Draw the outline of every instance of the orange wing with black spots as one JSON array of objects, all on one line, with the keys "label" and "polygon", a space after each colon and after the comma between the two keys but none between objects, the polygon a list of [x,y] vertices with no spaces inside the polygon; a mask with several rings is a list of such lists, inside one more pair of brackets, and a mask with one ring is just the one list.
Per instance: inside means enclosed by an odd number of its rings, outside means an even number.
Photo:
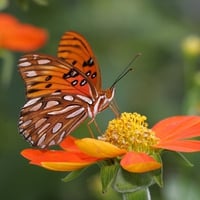
[{"label": "orange wing with black spots", "polygon": [[46,55],[34,54],[29,54],[22,57],[19,61],[19,70],[26,84],[27,94],[27,98],[33,98],[48,95],[54,92],[60,92],[68,94],[77,94],[84,95],[88,97],[92,96],[96,96],[97,90],[88,79],[88,77],[81,71],[77,68],[67,62],[61,60],[55,57],[50,56]]},{"label": "orange wing with black spots", "polygon": [[79,33],[72,32],[65,33],[60,42],[58,50],[58,57],[39,54],[28,54],[19,59],[19,70],[26,86],[26,90],[27,102],[23,107],[20,114],[19,127],[20,132],[28,142],[35,146],[42,148],[46,148],[59,143],[88,117],[94,119],[96,114],[107,108],[114,95],[114,89],[110,88],[106,90],[102,90],[101,85],[101,77],[99,68],[93,53],[88,43]]},{"label": "orange wing with black spots", "polygon": [[78,33],[74,32],[66,32],[61,38],[58,48],[58,52],[57,55],[59,58],[63,58],[63,59],[82,71],[94,85],[97,90],[102,88],[101,87],[101,80],[100,69],[98,65],[97,61],[89,44],[83,36]]}]

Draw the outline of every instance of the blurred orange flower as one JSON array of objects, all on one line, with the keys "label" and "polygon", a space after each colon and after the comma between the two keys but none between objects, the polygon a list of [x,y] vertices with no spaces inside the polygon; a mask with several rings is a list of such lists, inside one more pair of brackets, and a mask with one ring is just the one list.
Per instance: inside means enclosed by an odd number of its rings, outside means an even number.
[{"label": "blurred orange flower", "polygon": [[162,150],[166,149],[167,150],[182,152],[195,152],[200,151],[200,140],[191,140],[191,138],[200,136],[200,116],[175,116],[160,121],[149,130],[148,125],[146,122],[146,117],[137,113],[122,113],[121,117],[110,121],[108,128],[105,133],[97,139],[91,138],[76,139],[69,135],[60,145],[63,150],[48,150],[26,149],[21,152],[23,156],[31,161],[31,164],[35,164],[51,170],[62,171],[72,171],[86,166],[102,160],[112,159],[116,158],[123,169],[130,172],[137,173],[142,173],[158,169],[162,167],[162,162],[158,159]]},{"label": "blurred orange flower", "polygon": [[2,13],[0,15],[0,48],[9,49],[7,50],[16,51],[21,51],[23,52],[34,51],[43,46],[45,43],[47,39],[47,33],[44,29],[35,27],[35,26],[28,24],[24,24],[18,21],[19,20],[10,14]]}]

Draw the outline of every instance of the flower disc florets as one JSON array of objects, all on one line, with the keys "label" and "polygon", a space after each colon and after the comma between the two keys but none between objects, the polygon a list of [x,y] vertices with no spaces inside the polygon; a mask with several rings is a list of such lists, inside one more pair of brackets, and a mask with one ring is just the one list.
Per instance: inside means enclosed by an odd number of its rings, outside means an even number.
[{"label": "flower disc florets", "polygon": [[158,143],[159,139],[155,135],[155,134],[152,130],[148,128],[148,125],[146,121],[146,116],[138,114],[139,113],[122,113],[120,117],[109,122],[109,124],[106,132],[98,139],[108,142],[117,146],[120,148],[126,149],[128,151],[143,152],[148,153],[152,152],[153,148],[154,145]]}]

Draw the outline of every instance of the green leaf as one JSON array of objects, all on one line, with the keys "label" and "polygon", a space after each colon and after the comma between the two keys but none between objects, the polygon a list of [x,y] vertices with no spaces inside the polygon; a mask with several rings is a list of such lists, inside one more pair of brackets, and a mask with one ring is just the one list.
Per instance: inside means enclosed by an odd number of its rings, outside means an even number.
[{"label": "green leaf", "polygon": [[101,169],[100,173],[102,186],[102,192],[105,193],[116,175],[118,168],[119,170],[119,165],[108,165],[106,166],[102,166]]},{"label": "green leaf", "polygon": [[73,180],[79,176],[80,176],[80,174],[87,168],[82,168],[84,169],[74,171],[69,173],[66,177],[62,178],[62,181],[67,182],[69,182]]},{"label": "green leaf", "polygon": [[113,182],[113,189],[118,192],[121,193],[133,192],[146,188],[155,183],[153,175],[150,173],[131,173],[122,169],[123,168],[119,168],[119,169],[116,176],[114,181]]}]

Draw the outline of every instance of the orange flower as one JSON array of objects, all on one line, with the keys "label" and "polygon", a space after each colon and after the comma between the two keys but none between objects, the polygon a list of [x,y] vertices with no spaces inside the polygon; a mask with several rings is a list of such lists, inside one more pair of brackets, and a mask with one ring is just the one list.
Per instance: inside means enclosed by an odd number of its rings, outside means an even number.
[{"label": "orange flower", "polygon": [[[120,118],[110,121],[109,125],[105,133],[97,139],[90,138],[76,139],[71,136],[69,136],[59,145],[64,149],[59,151],[51,150],[44,150],[26,149],[22,151],[22,155],[31,161],[31,163],[53,170],[62,171],[72,171],[86,166],[102,160],[115,159],[119,162],[122,168],[130,172],[138,173],[142,173],[158,169],[162,167],[162,165],[158,159],[162,150],[167,149],[167,150],[183,152],[195,152],[200,151],[200,141],[196,140],[189,140],[191,138],[200,136],[200,116],[177,116],[168,118],[161,121],[154,125],[152,129],[149,129],[146,121],[146,117],[136,113],[122,113]],[[73,168],[69,168],[72,162],[73,164]],[[77,159],[76,159],[72,156],[77,156]]]},{"label": "orange flower", "polygon": [[31,160],[30,164],[38,165],[51,170],[60,171],[72,171],[85,167],[94,163],[98,161],[99,159],[100,158],[95,158],[91,156],[87,155],[79,150],[77,146],[75,144],[75,140],[72,136],[68,136],[60,145],[62,149],[63,150],[46,150],[30,149],[26,149],[21,152],[22,155],[26,158],[30,160]]},{"label": "orange flower", "polygon": [[38,28],[32,25],[28,24],[23,24],[19,22],[16,18],[11,15],[5,13],[1,13],[0,16],[0,48],[9,49],[7,50],[16,51],[23,51],[21,52],[33,51],[43,46],[45,43],[47,39],[47,33],[44,29]]}]

